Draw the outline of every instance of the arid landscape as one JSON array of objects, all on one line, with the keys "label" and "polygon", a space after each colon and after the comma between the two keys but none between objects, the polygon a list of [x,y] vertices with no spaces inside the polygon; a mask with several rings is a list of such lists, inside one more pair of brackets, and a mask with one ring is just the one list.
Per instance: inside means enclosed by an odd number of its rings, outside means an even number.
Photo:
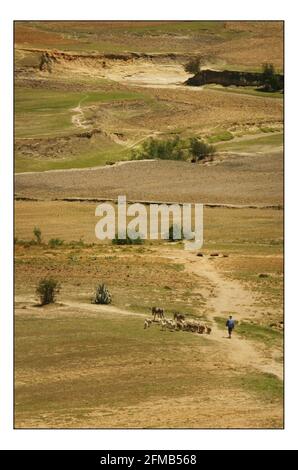
[{"label": "arid landscape", "polygon": [[[264,64],[271,64],[279,74],[283,74],[283,22],[186,21],[182,22],[47,22],[15,22],[15,428],[283,428],[283,91],[268,91],[256,86],[186,85],[186,80],[193,75],[185,70],[185,64],[200,55],[205,69],[261,72]],[[95,210],[98,202],[117,200],[118,195],[126,195],[128,202],[204,203],[204,245],[199,251],[185,251],[183,241],[147,240],[142,244],[121,245],[95,238]],[[152,318],[151,307],[163,307],[167,320],[179,311],[191,322],[199,322],[212,330],[210,334],[200,334],[155,322],[144,329],[145,318]],[[179,138],[182,159],[153,158],[137,159],[136,155],[150,139],[162,142]],[[50,276],[62,285],[55,303],[41,306],[35,291],[39,281]],[[189,143],[195,137],[213,148],[213,158],[193,163],[188,157]],[[112,303],[104,306],[90,302],[98,283],[104,283],[112,294]],[[224,324],[229,314],[238,322],[230,341]]]}]

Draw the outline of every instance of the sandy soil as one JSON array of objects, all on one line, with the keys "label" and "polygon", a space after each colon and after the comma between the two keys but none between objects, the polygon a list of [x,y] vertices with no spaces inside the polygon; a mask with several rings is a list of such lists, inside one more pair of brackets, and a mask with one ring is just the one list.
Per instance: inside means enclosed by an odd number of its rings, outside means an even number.
[{"label": "sandy soil", "polygon": [[185,72],[183,66],[180,64],[167,65],[169,64],[155,64],[144,61],[140,61],[134,64],[116,65],[107,69],[104,69],[103,77],[113,80],[133,85],[146,86],[167,87],[182,84],[192,75]]}]

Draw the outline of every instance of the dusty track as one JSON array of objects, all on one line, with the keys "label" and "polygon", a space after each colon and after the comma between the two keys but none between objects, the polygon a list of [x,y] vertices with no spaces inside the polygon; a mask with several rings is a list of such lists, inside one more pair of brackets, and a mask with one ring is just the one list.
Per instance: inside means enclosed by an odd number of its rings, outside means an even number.
[{"label": "dusty track", "polygon": [[208,307],[210,309],[209,318],[213,321],[212,334],[209,338],[225,345],[228,357],[232,367],[237,366],[252,367],[262,372],[274,374],[282,381],[283,375],[282,364],[276,362],[273,358],[267,357],[259,350],[257,349],[255,344],[242,338],[237,337],[237,332],[230,341],[226,333],[219,329],[214,319],[217,316],[226,316],[231,313],[236,312],[235,318],[239,321],[245,318],[252,318],[256,317],[255,309],[253,305],[254,299],[252,293],[244,289],[239,282],[230,280],[225,278],[217,271],[210,258],[198,258],[192,253],[183,250],[175,253],[167,253],[170,258],[178,261],[184,265],[186,270],[201,277],[204,276],[211,282],[214,287],[213,296],[209,298]]},{"label": "dusty track", "polygon": [[78,104],[79,105],[71,110],[71,111],[75,113],[72,117],[72,121],[73,125],[79,128],[84,129],[88,129],[88,127],[85,123],[85,116],[82,108],[81,105],[83,102],[89,96],[87,95],[83,97]]}]

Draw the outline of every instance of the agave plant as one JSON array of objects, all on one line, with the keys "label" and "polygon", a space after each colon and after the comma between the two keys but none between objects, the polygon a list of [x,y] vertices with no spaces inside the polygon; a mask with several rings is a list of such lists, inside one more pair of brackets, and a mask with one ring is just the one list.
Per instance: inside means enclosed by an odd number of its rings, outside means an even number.
[{"label": "agave plant", "polygon": [[105,285],[106,284],[99,284],[96,288],[94,298],[93,296],[92,302],[96,304],[110,304],[112,300],[111,294],[110,293],[108,289]]}]

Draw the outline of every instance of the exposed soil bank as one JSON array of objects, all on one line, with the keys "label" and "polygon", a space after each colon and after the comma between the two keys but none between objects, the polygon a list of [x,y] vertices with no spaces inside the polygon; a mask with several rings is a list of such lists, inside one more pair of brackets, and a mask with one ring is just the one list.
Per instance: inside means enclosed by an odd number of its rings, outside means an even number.
[{"label": "exposed soil bank", "polygon": [[[185,83],[192,86],[200,86],[208,84],[218,84],[224,86],[261,86],[263,73],[252,72],[230,71],[227,70],[221,71],[207,69],[201,71],[194,76],[188,79]],[[276,74],[276,80],[277,80],[279,89],[283,89],[284,85],[284,76],[280,74]]]},{"label": "exposed soil bank", "polygon": [[[68,62],[87,60],[117,61],[130,62],[141,59],[156,62],[167,62],[171,61],[184,62],[190,59],[194,54],[160,53],[149,53],[131,52],[119,53],[79,54],[65,52],[54,50],[56,51],[37,49],[29,49],[21,48],[19,50],[31,53],[40,54],[40,69],[46,69],[46,65],[51,62],[53,63],[61,61],[70,61]],[[103,67],[107,66],[107,62],[102,62]]]}]

